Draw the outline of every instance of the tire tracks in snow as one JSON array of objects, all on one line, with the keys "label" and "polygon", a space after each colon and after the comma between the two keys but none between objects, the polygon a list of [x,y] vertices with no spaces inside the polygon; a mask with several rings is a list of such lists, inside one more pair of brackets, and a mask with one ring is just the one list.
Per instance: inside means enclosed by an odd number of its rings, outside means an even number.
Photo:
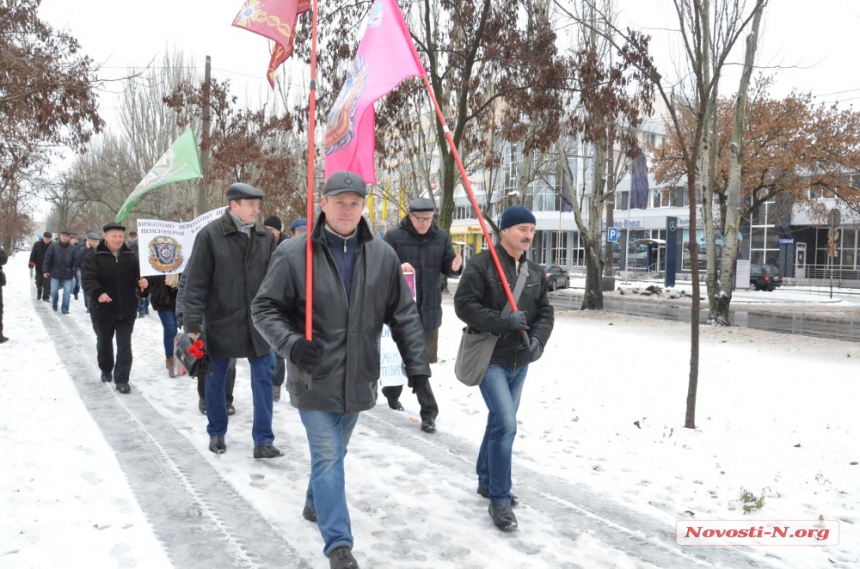
[{"label": "tire tracks in snow", "polygon": [[45,302],[33,301],[34,308],[51,337],[63,365],[68,371],[85,405],[112,449],[142,510],[175,566],[190,569],[217,566],[255,569],[270,567],[310,567],[270,524],[206,461],[184,436],[143,397],[118,395],[112,384],[101,384],[95,354],[95,339],[93,333],[83,329],[71,318],[52,313]]}]

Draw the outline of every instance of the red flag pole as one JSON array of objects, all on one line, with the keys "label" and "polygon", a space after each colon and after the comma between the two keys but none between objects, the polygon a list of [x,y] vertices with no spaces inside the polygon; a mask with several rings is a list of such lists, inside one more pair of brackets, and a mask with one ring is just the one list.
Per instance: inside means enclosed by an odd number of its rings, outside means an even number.
[{"label": "red flag pole", "polygon": [[465,188],[482,230],[484,236],[489,246],[490,253],[503,286],[504,291],[511,306],[512,311],[516,311],[517,307],[494,245],[479,206],[472,189],[460,156],[454,143],[452,135],[447,125],[428,79],[426,73],[421,76],[426,88],[446,137],[448,144],[457,164]]},{"label": "red flag pole", "polygon": [[317,65],[317,14],[318,4],[316,0],[311,0],[312,22],[311,61],[309,103],[308,170],[306,254],[306,280],[305,284],[306,296],[305,336],[309,340],[313,339],[312,325],[313,321],[313,261],[312,242],[314,203],[315,127],[316,87]]}]

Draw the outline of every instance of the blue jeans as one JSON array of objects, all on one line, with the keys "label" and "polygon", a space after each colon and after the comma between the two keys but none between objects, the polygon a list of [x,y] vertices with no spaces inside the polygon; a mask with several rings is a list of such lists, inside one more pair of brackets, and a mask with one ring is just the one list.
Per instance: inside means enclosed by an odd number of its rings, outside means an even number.
[{"label": "blue jeans", "polygon": [[353,540],[349,515],[346,502],[345,487],[344,460],[351,435],[358,419],[358,414],[349,415],[304,409],[300,409],[299,413],[306,430],[311,454],[311,473],[306,498],[306,505],[317,513],[318,527],[324,540],[324,552],[327,557],[334,548],[343,545],[353,548]]},{"label": "blue jeans", "polygon": [[273,348],[269,355],[269,365],[272,376],[272,382],[273,386],[281,386],[285,383],[286,371],[285,359],[278,354]]},{"label": "blue jeans", "polygon": [[144,315],[148,309],[150,302],[148,297],[145,297],[139,301],[138,310],[138,314],[140,315]]},{"label": "blue jeans", "polygon": [[77,269],[74,276],[75,280],[75,283],[73,291],[73,295],[78,295],[80,291],[81,287],[82,278],[80,269]]},{"label": "blue jeans", "polygon": [[[271,376],[268,365],[269,357],[267,353],[265,356],[247,358],[250,364],[254,415],[252,429],[252,436],[255,447],[273,443],[274,439],[272,428],[273,406],[273,396],[271,384]],[[226,436],[228,420],[226,397],[225,393],[227,374],[231,358],[218,358],[210,356],[212,371],[206,378],[205,395],[206,410],[208,419],[207,431],[210,436]]]},{"label": "blue jeans", "polygon": [[51,278],[51,294],[52,306],[56,307],[58,303],[58,294],[61,286],[63,291],[63,296],[61,309],[63,313],[69,313],[70,298],[75,281],[74,278],[61,280],[59,279]]},{"label": "blue jeans", "polygon": [[175,313],[168,310],[159,310],[157,312],[163,327],[163,341],[165,353],[165,358],[170,358],[174,357],[174,340],[177,333],[177,327]]},{"label": "blue jeans", "polygon": [[479,487],[489,489],[489,497],[492,504],[510,504],[512,452],[513,444],[517,430],[516,415],[528,367],[505,367],[497,365],[490,365],[480,386],[480,390],[489,411],[487,424],[477,461],[476,469]]}]

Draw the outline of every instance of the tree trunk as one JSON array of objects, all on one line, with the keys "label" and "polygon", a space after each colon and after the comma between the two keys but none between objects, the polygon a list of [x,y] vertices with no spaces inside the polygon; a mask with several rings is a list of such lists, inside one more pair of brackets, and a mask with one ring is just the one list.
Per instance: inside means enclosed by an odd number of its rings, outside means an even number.
[{"label": "tree trunk", "polygon": [[736,269],[736,264],[739,242],[739,233],[741,220],[740,213],[741,170],[743,155],[743,138],[748,91],[755,55],[763,8],[763,2],[756,4],[751,33],[747,36],[744,68],[741,78],[736,102],[732,136],[729,177],[726,193],[726,211],[724,223],[724,244],[721,264],[720,287],[722,291],[714,317],[728,323],[729,312]]}]

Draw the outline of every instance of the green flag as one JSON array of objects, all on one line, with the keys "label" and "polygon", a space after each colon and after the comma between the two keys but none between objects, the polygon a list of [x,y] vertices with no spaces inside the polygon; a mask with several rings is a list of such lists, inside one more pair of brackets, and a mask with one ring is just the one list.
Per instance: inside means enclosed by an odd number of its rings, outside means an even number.
[{"label": "green flag", "polygon": [[115,222],[120,223],[127,217],[133,207],[149,192],[159,187],[172,183],[203,177],[196,141],[193,131],[190,127],[176,140],[167,152],[161,156],[157,162],[130,194],[118,213]]}]

